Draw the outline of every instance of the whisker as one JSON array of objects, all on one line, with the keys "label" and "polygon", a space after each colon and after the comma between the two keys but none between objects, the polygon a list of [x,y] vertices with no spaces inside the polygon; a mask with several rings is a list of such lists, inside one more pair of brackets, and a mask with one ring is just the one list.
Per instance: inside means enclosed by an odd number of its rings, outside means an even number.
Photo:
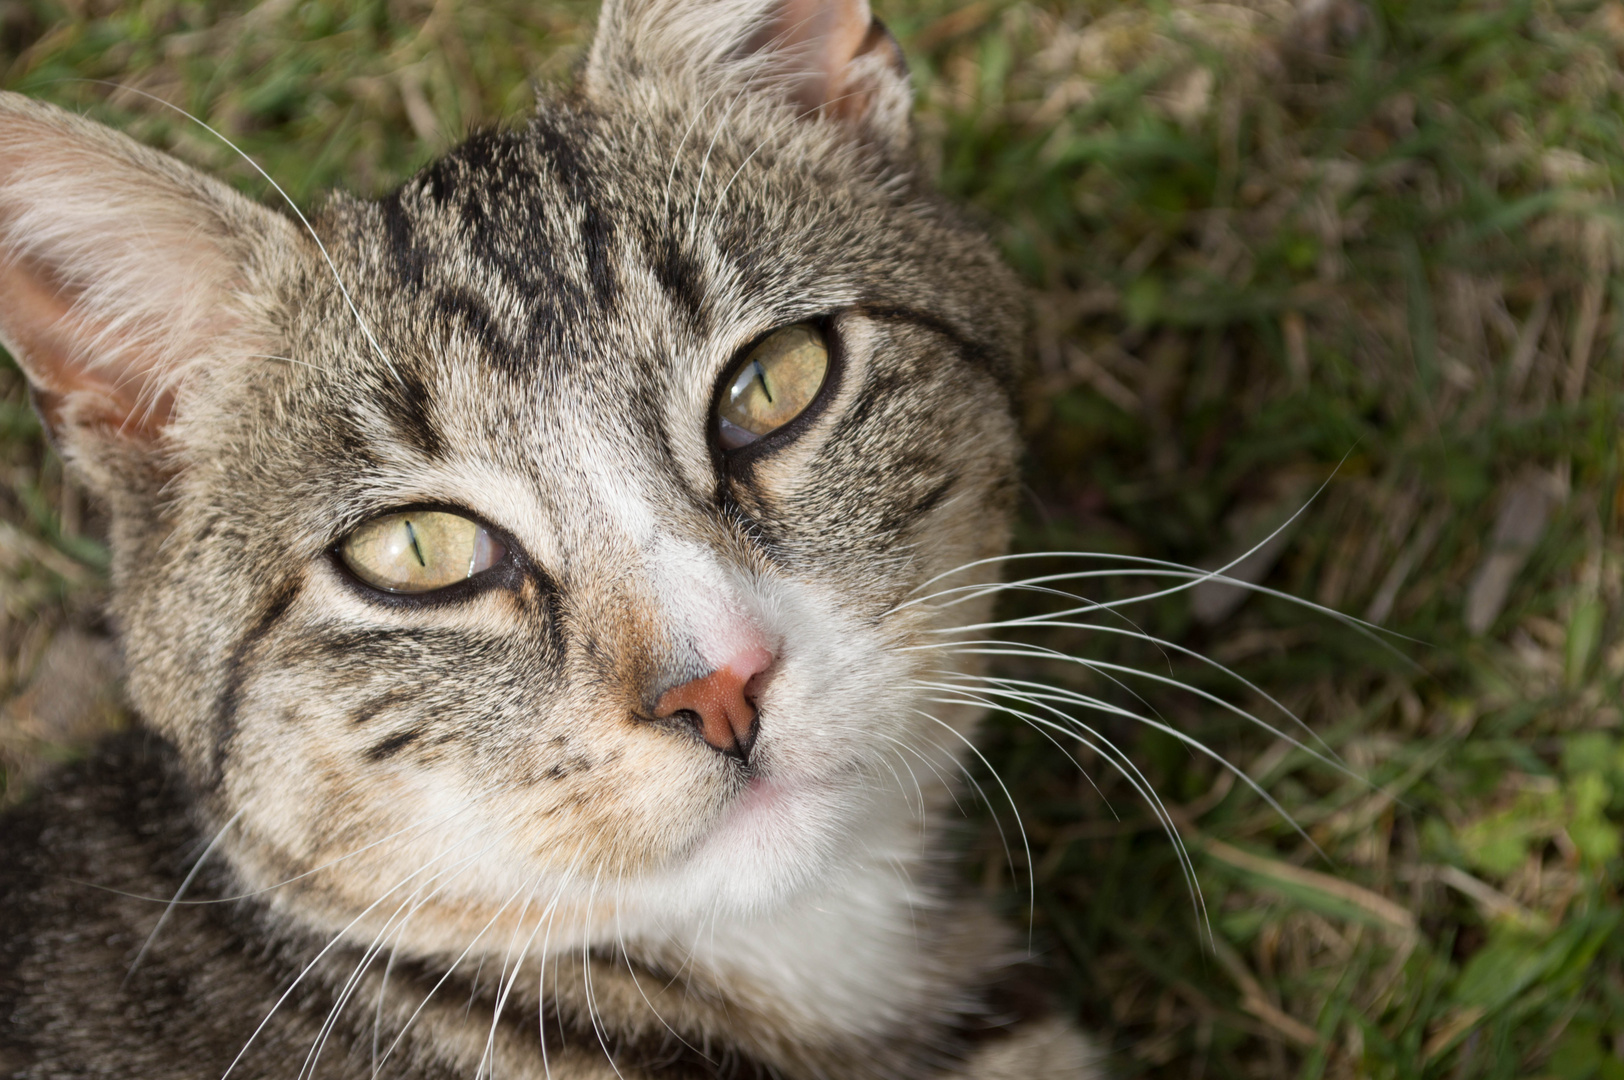
[{"label": "whisker", "polygon": [[381,1064],[379,1056],[379,1047],[383,1034],[384,1005],[387,997],[388,985],[397,959],[400,942],[397,938],[390,951],[378,989],[375,1000],[372,1035],[370,1050],[371,1075],[374,1080],[378,1077]]},{"label": "whisker", "polygon": [[326,247],[302,211],[281,186],[255,160],[232,141],[201,119],[188,111],[154,94],[112,81],[93,79],[73,79],[64,81],[75,81],[104,86],[133,94],[170,109],[192,121],[218,139],[260,175],[279,195],[298,219],[319,250],[345,302],[370,346],[400,386],[405,387],[404,381],[393,363],[381,347],[368,324],[361,314]]},{"label": "whisker", "polygon": [[[922,786],[915,772],[904,755],[909,754],[918,759],[935,777],[940,788],[948,794],[961,814],[964,808],[959,803],[955,786],[929,758],[905,740],[876,730],[875,734],[894,747],[893,753],[912,783],[917,796],[918,816],[921,820],[921,829],[925,824],[926,802]],[[953,760],[936,742],[926,739],[945,759]],[[900,776],[896,778],[905,798],[907,790],[901,786]]]},{"label": "whisker", "polygon": [[[1194,907],[1211,935],[1211,929],[1204,898],[1191,857],[1173,818],[1149,781],[1127,755],[1101,733],[1052,707],[1039,703],[1033,703],[1063,718],[1070,727],[997,702],[988,701],[958,687],[943,685],[936,688],[943,692],[966,695],[960,698],[944,700],[950,704],[975,704],[1009,713],[1025,721],[1040,730],[1046,727],[1061,731],[1098,753],[1121,774],[1152,809],[1172,843]],[[1028,855],[1029,874],[1033,869]]]},{"label": "whisker", "polygon": [[493,1001],[491,1025],[487,1035],[485,1050],[475,1073],[475,1080],[486,1073],[487,1064],[494,1077],[495,1057],[495,1042],[502,1012],[520,973],[526,953],[536,933],[540,931],[545,913],[537,918],[537,923],[513,962],[512,977],[508,977],[508,962],[513,953],[513,947],[522,931],[525,917],[535,896],[535,888],[533,885],[520,910],[503,956],[501,967],[497,979],[497,994]]},{"label": "whisker", "polygon": [[[619,1080],[625,1080],[607,1044],[606,1027],[601,1023],[600,1012],[597,1008],[592,983],[591,943],[589,935],[583,934],[581,947],[583,988],[589,1021],[611,1069]],[[593,908],[603,872],[601,866],[594,880],[587,907],[589,912]]]},{"label": "whisker", "polygon": [[671,195],[675,173],[680,162],[682,151],[690,134],[708,110],[710,104],[725,88],[725,84],[717,86],[699,107],[685,129],[672,155],[664,197],[663,218],[669,218]]},{"label": "whisker", "polygon": [[[915,587],[915,591],[957,573],[980,566],[1041,557],[1118,558],[1124,562],[1192,569],[1179,564],[1133,556],[1117,556],[1100,553],[1043,552],[1039,553],[1011,553],[978,559],[937,575]],[[1220,577],[1252,556],[1285,531],[1312,505],[1330,484],[1347,458],[1347,454],[1333,471],[1291,516],[1246,551],[1222,566],[1204,573]]]},{"label": "whisker", "polygon": [[[1187,692],[1253,724],[1325,765],[1361,783],[1369,781],[1335,757],[1324,754],[1252,713],[1209,692],[1176,679],[1124,665],[1078,657],[1040,646],[991,640],[986,642],[968,642],[944,651],[992,656],[1020,656],[1029,658],[1058,659],[1104,674],[1113,672],[1136,676]],[[1030,683],[1055,692],[1070,692],[1040,683]],[[985,648],[980,645],[995,645],[1001,648]]]},{"label": "whisker", "polygon": [[[560,883],[545,912],[546,923],[538,967],[538,1031],[544,1077],[550,1080],[551,1076],[545,1037],[545,1019],[546,995],[545,991],[546,959],[549,954],[552,930],[558,902],[562,896],[565,886],[574,876],[578,867],[584,842],[577,847],[568,870],[560,876]],[[565,1032],[561,1007],[558,1007],[558,1023],[561,1043]],[[554,974],[555,988],[558,984],[558,957],[554,958]]]},{"label": "whisker", "polygon": [[330,938],[326,945],[308,962],[273,1005],[221,1075],[221,1080],[225,1080],[237,1066],[274,1015],[293,993],[304,979],[327,954],[342,941],[351,929],[394,893],[450,853],[449,848],[398,882],[360,912],[344,927]]},{"label": "whisker", "polygon": [[533,890],[539,879],[539,875],[523,882],[502,904],[431,988],[403,1025],[381,1059],[376,1058],[373,1071],[376,1076],[433,996],[452,975],[485,934],[497,921],[512,902],[527,889]]},{"label": "whisker", "polygon": [[[1073,691],[1017,680],[1007,680],[1041,688],[1045,693],[999,688],[987,688],[985,692],[1001,696],[1009,696],[1041,707],[1066,717],[1069,722],[1082,724],[1075,718],[1044,703],[1055,700],[1081,705],[1092,710],[1132,720],[1168,735],[1219,764],[1232,773],[1256,794],[1323,857],[1325,853],[1289,812],[1250,775],[1203,742],[1165,723],[1135,713],[1099,699]],[[1287,741],[1311,754],[1311,750],[1281,735]],[[1349,771],[1349,776],[1363,780],[1357,774]]]},{"label": "whisker", "polygon": [[691,209],[687,232],[688,240],[692,241],[696,235],[698,213],[702,198],[704,181],[708,172],[708,164],[720,135],[726,128],[734,110],[747,93],[747,88],[738,90],[729,102],[715,128],[702,160],[701,169],[696,183],[693,204]]},{"label": "whisker", "polygon": [[[1047,575],[1012,583],[987,583],[959,587],[934,595],[946,595],[961,590],[981,590],[985,594],[1051,581],[1124,577],[1173,578],[1182,580],[1184,584],[1115,600],[1091,601],[1076,596],[1080,606],[1064,611],[957,628],[966,629],[1027,625],[1043,619],[1116,610],[1186,591],[1206,581],[1212,581],[1284,601],[1335,620],[1370,640],[1415,670],[1421,666],[1392,645],[1390,638],[1422,646],[1425,642],[1274,588],[1225,576],[1217,571],[1205,571],[1164,560],[1122,555],[1046,552],[1011,556],[1007,558],[1042,557],[1067,557],[1083,559],[1118,559],[1133,566]],[[927,598],[896,605],[889,614]]]},{"label": "whisker", "polygon": [[[977,800],[990,808],[994,803],[969,769],[954,755],[933,739],[925,738],[926,743],[950,762],[973,791]],[[960,801],[954,785],[916,748],[892,736],[883,736],[903,749],[912,752],[930,767],[944,787],[961,817],[967,817],[964,805]],[[1011,849],[1001,822],[994,814],[993,822],[1005,854],[1012,878],[1018,876]]]},{"label": "whisker", "polygon": [[[299,1075],[314,1077],[316,1063],[337,1024],[340,1014],[360,985],[366,971],[381,953],[391,934],[402,935],[406,925],[415,914],[456,879],[456,875],[489,849],[488,845],[448,867],[444,868],[417,886],[394,911],[363,954],[335,1000]],[[443,877],[443,882],[425,894],[423,890]],[[399,923],[394,922],[403,910],[406,914]]]},{"label": "whisker", "polygon": [[740,163],[716,197],[711,216],[707,224],[707,232],[714,234],[716,221],[728,192],[750,162],[764,149],[773,144],[782,130],[799,122],[801,118],[797,116],[787,116],[774,123],[757,145]]},{"label": "whisker", "polygon": [[396,929],[395,920],[420,894],[420,888],[408,895],[396,908],[365,950],[337,994],[297,1075],[297,1080],[303,1080],[307,1076],[314,1077],[316,1064],[332,1033],[341,1014],[374,958],[380,953],[390,931]]},{"label": "whisker", "polygon": [[[1320,745],[1327,755],[1339,762],[1341,758],[1312,728],[1293,711],[1258,685],[1222,663],[1192,649],[1138,630],[1128,631],[1121,628],[1091,623],[1081,623],[1058,619],[1039,623],[1023,624],[1030,627],[1090,630],[1142,640],[1161,649],[1168,650],[1203,664],[1234,680],[1242,686],[1260,697],[1300,727]],[[994,639],[984,639],[979,641],[964,642],[955,644],[1005,644]],[[1057,650],[1050,650],[1060,656],[1070,656]]]},{"label": "whisker", "polygon": [[140,948],[121,982],[121,988],[127,984],[129,979],[139,966],[160,932],[171,917],[185,894],[220,841],[242,816],[246,808],[239,808],[215,834],[191,867]]},{"label": "whisker", "polygon": [[[1031,856],[1030,844],[1018,806],[1001,776],[986,757],[974,743],[947,723],[928,713],[915,708],[914,712],[932,721],[955,736],[979,759],[1002,790],[1011,807],[1019,832],[1025,855],[1031,907],[1035,910],[1035,873]],[[963,702],[942,702],[946,704],[963,704]],[[1002,836],[1002,826],[998,827]]]},{"label": "whisker", "polygon": [[[1033,645],[1032,649],[1055,654],[1086,668],[1126,693],[1151,713],[1159,717],[1160,713],[1153,704],[1127,682],[1111,671],[1101,669],[1105,666],[1100,662],[1039,646]],[[1011,649],[1020,649],[1028,647],[1024,643],[1010,642],[999,639],[976,639],[971,641],[941,643],[940,650],[952,655],[1002,655],[989,649],[971,647],[976,646],[1001,646]],[[1128,674],[1143,674],[1139,669],[1128,669]]]},{"label": "whisker", "polygon": [[631,955],[626,945],[622,926],[620,903],[623,886],[623,875],[617,875],[614,906],[615,940],[621,955],[626,958],[629,973],[633,983],[649,1010],[666,1030],[680,1043],[689,1050],[713,1065],[719,1064],[682,1036],[664,1017],[654,1005],[644,989],[636,972],[636,967],[631,961]]}]

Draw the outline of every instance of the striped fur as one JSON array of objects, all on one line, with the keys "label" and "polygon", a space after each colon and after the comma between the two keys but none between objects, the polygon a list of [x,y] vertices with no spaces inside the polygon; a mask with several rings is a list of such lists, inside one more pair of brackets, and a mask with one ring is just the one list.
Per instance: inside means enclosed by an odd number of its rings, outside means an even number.
[{"label": "striped fur", "polygon": [[[247,898],[176,908],[142,951],[162,905],[13,874],[5,910],[21,913],[0,970],[1,1054],[19,1075],[221,1076],[284,1076],[412,1076],[1075,1077],[1089,1075],[1082,1041],[1055,1022],[1011,1023],[999,986],[1015,954],[1004,931],[954,889],[940,847],[976,713],[924,701],[910,683],[943,664],[928,633],[986,617],[985,603],[898,606],[933,577],[1004,550],[1018,452],[1008,396],[1022,329],[1018,290],[986,240],[922,183],[911,156],[905,72],[862,4],[618,0],[609,6],[579,90],[542,106],[522,128],[478,134],[380,201],[334,197],[310,233],[118,135],[13,95],[0,95],[0,276],[0,335],[26,368],[60,446],[113,510],[115,612],[145,742],[117,745],[46,792],[1,844],[10,866],[60,869],[135,896],[170,896],[208,844],[190,899]],[[497,573],[422,600],[389,599],[356,584],[331,552],[362,520],[408,506],[445,506],[488,522],[513,554]],[[776,326],[821,318],[836,360],[830,384],[791,438],[724,457],[707,436],[717,384],[742,348]],[[686,728],[649,722],[661,689],[703,674],[741,640],[776,655],[749,764],[717,754]]]}]

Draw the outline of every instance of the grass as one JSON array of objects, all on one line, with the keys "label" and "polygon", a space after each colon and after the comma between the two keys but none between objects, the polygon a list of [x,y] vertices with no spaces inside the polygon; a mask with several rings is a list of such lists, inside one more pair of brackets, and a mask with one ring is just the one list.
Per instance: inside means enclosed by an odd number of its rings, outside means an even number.
[{"label": "grass", "polygon": [[[1117,1077],[1624,1077],[1624,933],[1620,924],[1624,644],[1624,233],[1614,191],[1624,179],[1624,6],[1616,2],[1123,2],[1119,0],[905,0],[880,6],[915,66],[923,143],[946,188],[982,214],[1033,291],[1033,349],[1024,402],[1031,450],[1020,547],[1223,565],[1305,505],[1284,538],[1242,569],[1267,587],[1383,626],[1381,641],[1285,599],[1183,593],[1130,609],[1135,626],[1224,663],[1298,714],[1354,777],[1226,712],[1220,701],[1281,717],[1236,679],[1121,635],[1034,629],[1028,641],[1179,678],[1213,698],[1139,682],[1142,704],[1098,676],[1014,659],[1004,669],[1155,713],[1221,751],[1290,815],[1172,737],[1108,715],[1093,722],[1139,763],[1188,841],[1210,922],[1197,918],[1172,845],[1149,810],[1096,753],[1077,749],[1088,776],[1016,718],[995,717],[989,756],[1012,791],[1032,850],[1006,853],[993,819],[1013,836],[1015,815],[991,799],[967,841],[966,867],[1058,967],[1068,1002],[1108,1045]],[[260,6],[0,0],[0,84],[77,106],[265,195],[253,172],[194,126],[128,90],[69,80],[104,78],[187,107],[239,142],[302,202],[333,186],[382,190],[473,124],[513,117],[529,102],[529,80],[565,79],[591,28],[588,5],[268,2]],[[14,372],[0,368],[0,757],[15,792],[39,762],[84,738],[63,717],[114,715],[105,695],[47,702],[40,671],[97,647],[98,523],[43,445]],[[1156,583],[1118,577],[1090,594],[1125,598]]]}]

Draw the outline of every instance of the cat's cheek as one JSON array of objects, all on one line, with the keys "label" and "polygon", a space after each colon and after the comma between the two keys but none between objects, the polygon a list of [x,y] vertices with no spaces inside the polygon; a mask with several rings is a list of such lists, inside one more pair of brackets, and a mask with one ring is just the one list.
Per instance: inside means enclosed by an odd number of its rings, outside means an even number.
[{"label": "cat's cheek", "polygon": [[[241,741],[242,771],[228,778],[228,793],[240,813],[225,849],[247,881],[259,889],[290,881],[282,901],[334,923],[334,930],[387,895],[421,888],[433,897],[421,926],[438,930],[414,944],[425,949],[441,947],[493,920],[506,932],[502,901],[545,882],[617,881],[656,874],[711,833],[728,805],[727,790],[703,757],[641,738],[628,740],[562,778],[536,774],[535,763],[516,753],[507,770],[474,771],[454,754],[436,760],[412,759],[372,769],[367,785],[354,784],[355,768],[340,756],[308,749],[292,761],[273,747],[271,724],[253,716],[248,725],[257,733]],[[279,755],[285,783],[270,788],[262,781]],[[365,919],[349,932],[365,936],[378,930]]]}]

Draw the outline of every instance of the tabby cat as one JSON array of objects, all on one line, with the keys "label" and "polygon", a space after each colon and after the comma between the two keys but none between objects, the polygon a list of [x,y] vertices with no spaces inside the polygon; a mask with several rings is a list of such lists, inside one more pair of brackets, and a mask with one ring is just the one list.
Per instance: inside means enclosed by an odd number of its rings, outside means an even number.
[{"label": "tabby cat", "polygon": [[1018,287],[985,238],[927,188],[913,154],[908,76],[895,43],[861,0],[609,0],[577,86],[514,130],[478,134],[380,201],[335,196],[313,222],[264,207],[109,129],[13,94],[0,95],[0,339],[21,365],[56,446],[110,510],[114,597],[137,728],[49,782],[5,822],[0,847],[0,1073],[29,1078],[603,1077],[1072,1078],[1095,1075],[1087,1043],[1027,990],[1015,937],[956,889],[944,835],[980,708],[928,687],[973,662],[938,648],[944,633],[988,618],[986,595],[942,590],[1005,550],[1018,451],[1009,395],[1023,327]]}]

